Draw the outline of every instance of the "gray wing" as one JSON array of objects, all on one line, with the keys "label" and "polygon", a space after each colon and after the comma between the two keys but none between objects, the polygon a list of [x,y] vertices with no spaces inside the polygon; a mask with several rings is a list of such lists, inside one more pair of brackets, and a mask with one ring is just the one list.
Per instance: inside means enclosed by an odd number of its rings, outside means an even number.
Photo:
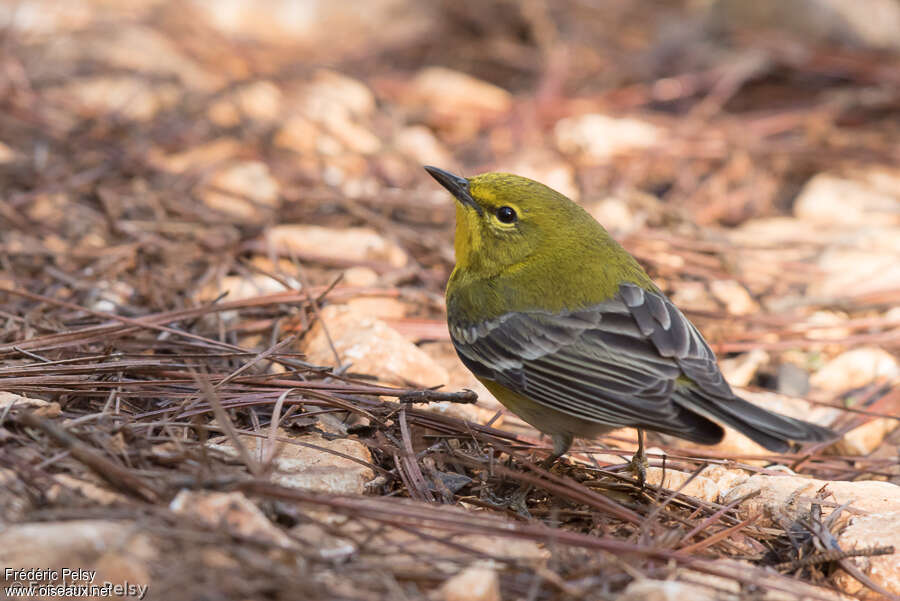
[{"label": "gray wing", "polygon": [[[557,314],[536,311],[512,313],[475,325],[450,324],[451,336],[460,358],[476,375],[499,383],[544,405],[579,418],[612,426],[636,426],[665,431],[686,427],[711,429],[713,424],[689,416],[672,398],[678,376],[700,377],[714,385],[718,382],[730,393],[716,366],[713,354],[697,331],[665,297],[625,283],[613,299],[582,310]],[[715,439],[722,431],[708,433],[703,439]]]}]

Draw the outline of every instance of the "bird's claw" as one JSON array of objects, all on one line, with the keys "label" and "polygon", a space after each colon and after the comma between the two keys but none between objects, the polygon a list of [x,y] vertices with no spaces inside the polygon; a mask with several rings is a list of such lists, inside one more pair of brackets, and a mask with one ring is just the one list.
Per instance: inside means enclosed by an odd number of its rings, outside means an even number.
[{"label": "bird's claw", "polygon": [[629,465],[629,469],[637,478],[640,489],[643,490],[646,484],[647,471],[649,467],[649,463],[647,457],[642,453],[636,453],[633,457]]}]

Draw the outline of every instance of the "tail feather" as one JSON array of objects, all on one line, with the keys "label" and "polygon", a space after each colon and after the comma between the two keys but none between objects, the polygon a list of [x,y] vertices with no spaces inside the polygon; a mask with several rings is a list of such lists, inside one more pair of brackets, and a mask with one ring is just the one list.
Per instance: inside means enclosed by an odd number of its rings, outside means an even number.
[{"label": "tail feather", "polygon": [[837,438],[836,434],[827,428],[769,411],[734,395],[727,399],[711,398],[704,394],[701,390],[690,387],[677,387],[672,399],[683,407],[713,420],[721,422],[747,436],[765,448],[774,452],[787,452],[790,448],[789,441],[802,442],[820,442]]}]

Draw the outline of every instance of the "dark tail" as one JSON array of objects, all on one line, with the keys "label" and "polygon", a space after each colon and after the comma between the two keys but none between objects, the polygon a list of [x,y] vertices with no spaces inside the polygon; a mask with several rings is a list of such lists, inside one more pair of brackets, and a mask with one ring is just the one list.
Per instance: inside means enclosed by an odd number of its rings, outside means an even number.
[{"label": "dark tail", "polygon": [[700,390],[688,387],[676,387],[673,397],[674,401],[684,408],[726,425],[740,432],[767,449],[774,452],[787,452],[790,448],[789,441],[802,442],[819,442],[837,439],[838,435],[831,430],[817,425],[768,411],[741,398],[733,395],[726,399],[704,395]]}]

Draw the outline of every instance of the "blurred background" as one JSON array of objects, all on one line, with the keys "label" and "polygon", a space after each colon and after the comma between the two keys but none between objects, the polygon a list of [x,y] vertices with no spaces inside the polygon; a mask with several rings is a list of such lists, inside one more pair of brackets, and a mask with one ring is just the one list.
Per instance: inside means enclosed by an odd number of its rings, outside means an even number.
[{"label": "blurred background", "polygon": [[[421,169],[426,163],[465,175],[500,169],[538,179],[582,204],[647,267],[660,285],[702,330],[720,357],[728,380],[773,409],[829,424],[847,434],[837,447],[790,465],[829,480],[898,480],[900,395],[890,392],[900,373],[900,11],[899,0],[364,0],[81,0],[0,0],[0,288],[0,354],[10,367],[40,361],[92,361],[92,370],[55,372],[52,387],[0,371],[0,389],[35,396],[51,417],[85,423],[94,451],[143,469],[162,487],[156,502],[166,505],[196,465],[171,450],[151,411],[181,403],[192,380],[182,363],[218,376],[233,400],[262,393],[228,374],[290,374],[310,380],[332,378],[309,364],[378,383],[476,389],[479,406],[443,406],[444,413],[520,435],[519,443],[547,447],[533,430],[501,409],[455,358],[444,320],[443,289],[453,265],[453,199]],[[397,467],[387,447],[347,438],[340,452],[357,456],[350,484],[321,490],[429,499],[433,491],[388,478],[372,488],[364,483]],[[19,520],[43,519],[37,510],[114,503],[81,486],[78,497],[40,497],[48,480],[24,480],[0,494],[0,504]],[[42,437],[43,448],[22,430],[4,452],[43,477],[73,472],[95,485],[103,485]],[[161,362],[120,367],[123,389],[136,391],[119,405],[106,385],[113,353]],[[95,330],[113,315],[175,326],[193,337],[148,330]],[[733,435],[705,456],[746,458],[764,451]],[[222,569],[217,586],[239,599],[246,582],[224,580],[229,563],[203,556],[199,569]],[[162,588],[173,598],[191,598],[188,570]],[[299,518],[270,499],[264,508],[280,528]],[[526,594],[532,582],[520,573],[503,575],[503,590]],[[294,573],[261,572],[281,592],[294,590]],[[248,431],[261,428],[257,413],[235,410],[234,417]],[[248,359],[264,351],[282,359],[279,367]],[[206,443],[179,429],[177,447]],[[619,432],[606,442],[631,444],[633,433]],[[614,590],[631,578],[615,567]],[[444,501],[478,496],[471,486]],[[615,531],[580,522],[572,529]],[[667,452],[681,442],[657,438]],[[316,418],[293,426],[304,435]]]}]

